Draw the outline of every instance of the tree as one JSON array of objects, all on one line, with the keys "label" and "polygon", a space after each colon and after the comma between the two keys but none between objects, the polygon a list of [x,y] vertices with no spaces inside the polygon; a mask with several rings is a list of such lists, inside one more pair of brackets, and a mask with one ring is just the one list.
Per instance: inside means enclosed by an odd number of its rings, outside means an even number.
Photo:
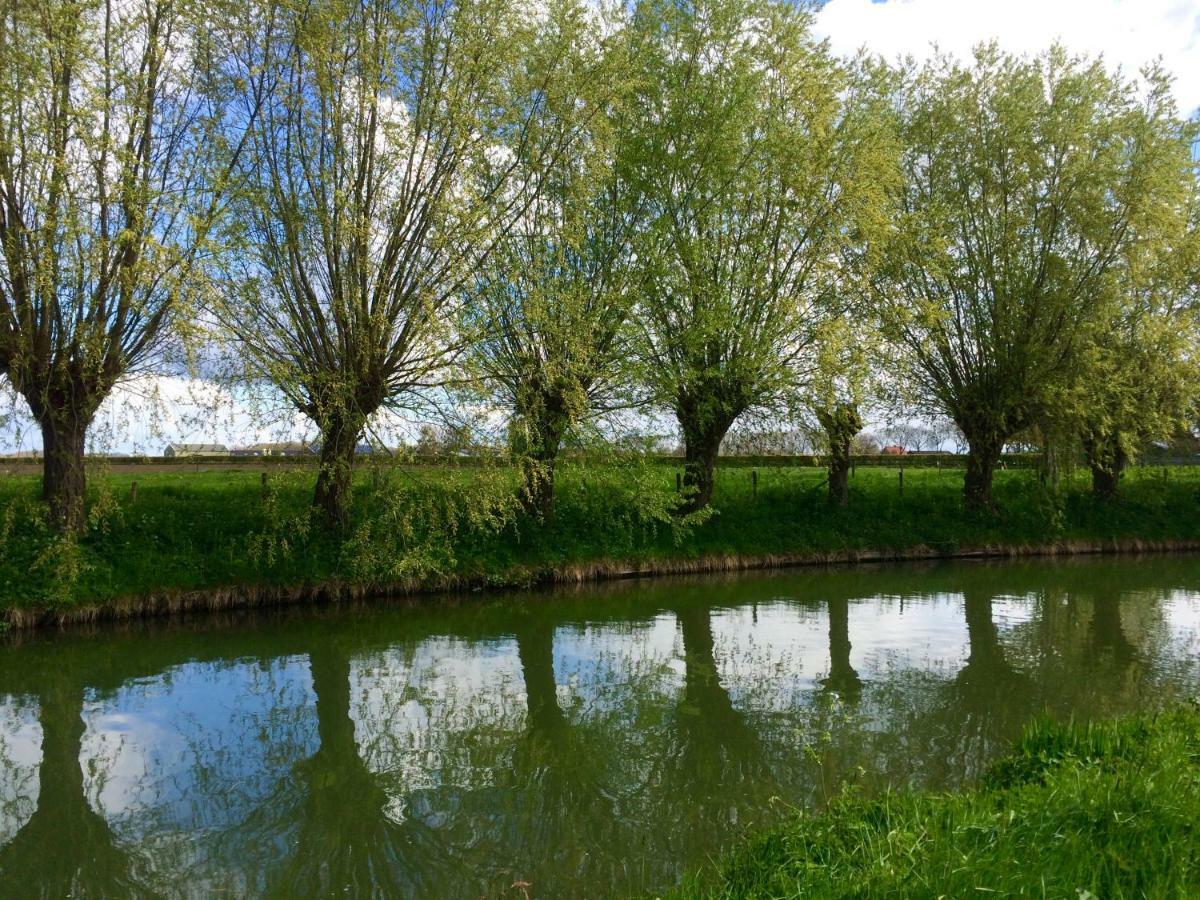
[{"label": "tree", "polygon": [[810,34],[808,13],[792,4],[773,0],[703,0],[690,4],[645,0],[633,11],[633,44],[640,75],[634,107],[644,112],[630,127],[626,165],[645,202],[643,235],[637,250],[648,281],[637,310],[644,377],[655,397],[675,413],[685,445],[685,476],[691,510],[703,508],[712,498],[714,465],[721,441],[735,420],[749,409],[784,406],[809,374],[805,355],[825,314],[825,277],[837,248],[864,213],[875,209],[877,182],[870,177],[879,153],[872,133],[844,111],[841,99],[850,75]]},{"label": "tree", "polygon": [[888,336],[901,348],[919,399],[953,419],[969,444],[964,494],[968,505],[992,506],[992,474],[1006,439],[1051,414],[1077,382],[1084,357],[1106,318],[1123,256],[1135,240],[1156,230],[1155,219],[1183,178],[1181,126],[1169,107],[1164,76],[1148,71],[1143,90],[1095,62],[1071,57],[1059,47],[1035,57],[1015,57],[984,45],[967,65],[940,56],[920,69],[900,72],[895,103],[902,142],[903,187],[894,196],[896,216],[884,263],[875,277],[875,296]]},{"label": "tree", "polygon": [[546,165],[564,151],[571,134],[529,127],[559,73],[553,65],[526,67],[525,60],[562,58],[562,34],[537,27],[527,12],[499,0],[440,0],[419,4],[390,0],[296,0],[263,30],[258,73],[273,84],[243,169],[250,187],[241,197],[233,238],[245,241],[249,254],[236,254],[235,285],[220,317],[246,358],[249,376],[269,380],[291,404],[315,421],[322,438],[314,503],[336,527],[348,522],[355,445],[369,418],[382,408],[411,404],[423,389],[444,383],[447,365],[462,343],[451,327],[460,291],[530,202],[529,193],[510,179],[520,159]]},{"label": "tree", "polygon": [[813,392],[812,411],[822,431],[829,456],[828,493],[830,503],[845,507],[849,502],[849,478],[852,442],[863,426],[860,410],[868,390],[871,373],[869,361],[871,341],[863,339],[862,328],[855,334],[847,317],[833,320],[820,332],[817,344],[817,365],[812,387]]},{"label": "tree", "polygon": [[549,7],[554,28],[569,46],[565,63],[555,59],[531,60],[531,66],[548,66],[560,70],[531,123],[534,128],[573,131],[570,148],[549,165],[528,155],[537,148],[525,141],[510,149],[518,164],[518,182],[538,183],[537,196],[513,228],[502,235],[475,279],[465,285],[463,309],[471,339],[466,362],[488,396],[508,410],[510,448],[523,473],[525,509],[547,521],[554,516],[555,464],[566,432],[596,408],[619,405],[612,392],[622,382],[627,354],[625,327],[633,296],[630,238],[633,219],[629,191],[613,165],[616,118],[622,114],[623,71],[627,63],[619,40],[605,40],[600,22],[580,0],[564,0]]},{"label": "tree", "polygon": [[[192,295],[196,267],[226,179],[211,169],[214,124],[221,105],[223,79],[215,53],[221,25],[202,20],[236,21],[234,10],[182,0],[150,0],[118,5],[108,0],[48,0],[44,3],[7,2],[0,13],[0,373],[24,398],[41,429],[44,455],[43,494],[57,526],[73,532],[84,527],[84,440],[98,408],[119,381],[160,362],[173,312]],[[253,116],[256,98],[250,97],[246,109]]]},{"label": "tree", "polygon": [[1197,278],[1200,273],[1200,230],[1195,222],[1200,200],[1197,181],[1179,179],[1177,198],[1161,207],[1153,227],[1136,236],[1121,265],[1117,300],[1108,319],[1091,348],[1074,407],[1076,423],[1092,474],[1093,494],[1103,499],[1116,497],[1121,473],[1151,439],[1169,439],[1186,424],[1197,397],[1198,373],[1194,355],[1200,333],[1195,303]]}]

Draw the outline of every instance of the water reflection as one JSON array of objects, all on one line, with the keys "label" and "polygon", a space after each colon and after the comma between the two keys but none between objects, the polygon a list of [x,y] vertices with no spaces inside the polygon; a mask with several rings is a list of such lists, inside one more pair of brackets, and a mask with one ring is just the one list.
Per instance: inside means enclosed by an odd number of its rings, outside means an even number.
[{"label": "water reflection", "polygon": [[45,672],[44,682],[36,696],[39,710],[41,755],[36,806],[31,816],[0,852],[0,866],[6,895],[17,896],[36,884],[45,896],[73,896],[81,893],[126,896],[137,893],[132,874],[133,863],[129,853],[117,844],[107,821],[87,801],[81,755],[85,724],[82,714],[86,682],[78,668],[67,666]]},{"label": "water reflection", "polygon": [[850,655],[852,647],[849,630],[849,601],[843,597],[829,599],[827,606],[830,663],[828,675],[822,680],[821,685],[824,692],[831,693],[851,703],[855,702],[861,695],[863,683],[851,660]]},{"label": "water reflection", "polygon": [[793,805],[819,805],[849,780],[868,790],[903,784],[943,787],[976,775],[1032,715],[1106,715],[1193,694],[1200,683],[1200,567],[1193,558],[1171,560],[905,568],[638,583],[470,604],[273,615],[13,640],[0,655],[0,896],[107,896],[314,895],[475,897],[510,892],[514,881],[530,882],[533,896],[620,894],[660,888],[712,857],[745,829],[769,822]]}]

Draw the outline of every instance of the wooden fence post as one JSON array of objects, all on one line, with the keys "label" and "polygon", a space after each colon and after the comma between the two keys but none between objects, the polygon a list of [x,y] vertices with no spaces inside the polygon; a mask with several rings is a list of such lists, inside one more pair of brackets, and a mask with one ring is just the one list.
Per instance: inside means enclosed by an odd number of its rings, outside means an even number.
[{"label": "wooden fence post", "polygon": [[758,474],[756,469],[752,469],[751,475],[752,485],[752,496],[757,497],[758,478]]},{"label": "wooden fence post", "polygon": [[136,503],[137,499],[138,490],[138,486],[136,481],[131,482],[130,495],[130,504]]}]

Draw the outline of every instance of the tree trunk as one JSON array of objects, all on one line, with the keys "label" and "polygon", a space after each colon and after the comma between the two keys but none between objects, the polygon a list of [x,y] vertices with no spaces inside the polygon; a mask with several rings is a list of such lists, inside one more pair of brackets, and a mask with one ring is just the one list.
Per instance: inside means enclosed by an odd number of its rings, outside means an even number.
[{"label": "tree trunk", "polygon": [[44,459],[43,466],[43,498],[49,506],[52,522],[65,533],[77,533],[83,530],[85,522],[85,497],[86,479],[84,463],[85,438],[89,422],[87,417],[69,411],[44,415],[41,420]]},{"label": "tree trunk", "polygon": [[714,472],[720,446],[728,427],[688,428],[685,424],[685,460],[683,484],[687,495],[683,511],[689,513],[705,509],[711,502],[714,489]]},{"label": "tree trunk", "polygon": [[546,522],[552,521],[555,514],[555,469],[557,450],[550,452],[540,452],[526,455],[521,458],[521,467],[524,484],[522,502],[526,514]]},{"label": "tree trunk", "polygon": [[567,426],[566,416],[552,410],[562,406],[544,399],[541,409],[546,411],[532,414],[526,418],[528,433],[517,440],[514,450],[519,459],[523,482],[523,505],[527,514],[547,522],[553,521],[555,513],[555,470],[557,457]]},{"label": "tree trunk", "polygon": [[839,404],[831,410],[817,410],[817,418],[826,432],[830,450],[830,460],[828,476],[829,494],[830,503],[839,506],[847,506],[849,499],[850,449],[852,439],[863,426],[856,408],[850,404]]},{"label": "tree trunk", "polygon": [[993,475],[1000,456],[1003,440],[993,435],[968,435],[969,446],[964,487],[964,500],[967,506],[976,509],[994,509],[992,494]]},{"label": "tree trunk", "polygon": [[1115,434],[1093,435],[1084,441],[1092,476],[1092,492],[1097,498],[1105,500],[1114,499],[1118,493],[1120,478],[1128,462],[1128,458],[1121,446],[1119,436]]},{"label": "tree trunk", "polygon": [[365,421],[362,417],[337,416],[327,421],[322,428],[322,441],[320,453],[320,464],[314,497],[314,506],[321,510],[328,524],[339,529],[348,526],[352,496],[352,477],[356,446]]}]

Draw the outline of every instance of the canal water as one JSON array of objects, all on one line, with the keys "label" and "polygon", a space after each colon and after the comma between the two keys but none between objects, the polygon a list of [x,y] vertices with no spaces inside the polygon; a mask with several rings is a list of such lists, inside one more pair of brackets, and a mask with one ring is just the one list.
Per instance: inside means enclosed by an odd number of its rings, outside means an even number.
[{"label": "canal water", "polygon": [[1200,693],[1200,558],[1149,558],[917,565],[627,582],[550,592],[311,611],[227,614],[61,633],[5,636],[0,644],[0,896],[229,896],[606,897],[666,890],[686,872],[704,867],[741,838],[799,809],[816,809],[844,789],[945,788],[974,779],[1033,716],[1094,717],[1154,707]]}]

